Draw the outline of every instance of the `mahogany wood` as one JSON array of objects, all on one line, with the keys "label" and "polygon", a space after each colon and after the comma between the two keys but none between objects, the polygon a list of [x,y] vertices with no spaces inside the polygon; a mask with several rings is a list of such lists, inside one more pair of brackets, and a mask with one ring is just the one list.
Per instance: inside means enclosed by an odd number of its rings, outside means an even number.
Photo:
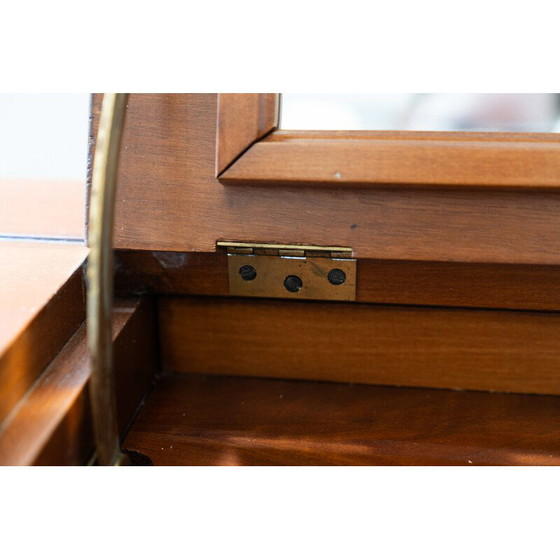
[{"label": "mahogany wood", "polygon": [[218,94],[218,107],[216,149],[216,176],[222,172],[249,147],[278,125],[278,108],[279,100],[277,94]]},{"label": "mahogany wood", "polygon": [[162,363],[165,371],[339,381],[393,385],[549,394],[560,394],[560,345],[560,313],[468,310],[459,309],[383,306],[367,304],[234,299],[199,297],[162,297],[159,302]]},{"label": "mahogany wood", "polygon": [[415,185],[421,189],[432,186],[453,187],[474,187],[486,189],[514,188],[539,189],[547,188],[556,189],[560,188],[560,139],[557,134],[538,134],[518,135],[492,134],[445,133],[387,132],[338,132],[277,131],[255,144],[220,176],[221,183],[236,185],[275,185],[282,184],[372,187],[379,185]]},{"label": "mahogany wood", "polygon": [[346,384],[188,375],[165,376],[156,386],[124,442],[124,447],[147,454],[156,465],[552,465],[560,465],[560,425],[558,421],[559,397],[554,397],[398,388]]},{"label": "mahogany wood", "polygon": [[87,249],[81,245],[22,241],[1,241],[0,246],[1,275],[0,283],[0,423],[4,419],[85,318],[84,290],[81,266],[87,254]]},{"label": "mahogany wood", "polygon": [[[456,182],[465,178],[461,167],[447,176],[454,189],[433,185],[424,189],[408,186],[367,189],[340,184],[338,188],[323,188],[312,182],[305,186],[223,186],[215,176],[217,97],[212,94],[175,95],[139,95],[130,96],[120,169],[116,213],[115,242],[117,248],[191,252],[215,252],[217,240],[250,241],[347,246],[352,247],[356,257],[369,259],[531,264],[560,264],[560,238],[557,218],[560,213],[560,192],[526,188],[472,188]],[[511,162],[511,170],[523,165],[523,181],[530,175],[549,177],[556,169],[551,162],[556,149],[548,144],[542,153],[540,140],[499,142],[508,144],[509,155],[498,167],[495,174],[513,179],[504,162]],[[255,144],[231,169],[242,163],[253,149],[268,149],[260,146],[286,146],[298,140],[276,141],[276,132]],[[463,142],[467,151],[474,149],[481,164],[487,165],[488,141]],[[93,132],[98,124],[100,98],[95,97]],[[359,165],[358,152],[351,151],[347,165]],[[416,162],[422,142],[413,141]],[[403,164],[390,157],[397,170]],[[291,161],[282,163],[289,173]],[[323,145],[322,141],[313,139],[313,145]],[[536,161],[543,163],[542,168],[532,165]],[[301,168],[301,160],[293,163]],[[518,159],[511,161],[513,152]],[[427,172],[418,174],[425,179]]]},{"label": "mahogany wood", "polygon": [[[13,412],[0,427],[0,465],[77,465],[86,463],[92,454],[94,446],[87,389],[87,383],[90,375],[85,322],[64,347]],[[117,404],[120,431],[124,433],[150,384],[156,369],[155,340],[155,325],[152,302],[146,300],[116,300],[113,328],[115,365],[117,381]]]},{"label": "mahogany wood", "polygon": [[[552,266],[404,261],[388,261],[360,259],[357,268],[357,301],[375,303],[508,309],[547,310],[560,310],[560,267]],[[204,295],[225,296],[229,295],[227,257],[225,253],[189,253],[121,250],[116,252],[115,265],[116,270],[115,289],[123,295],[150,293],[173,295]]]}]

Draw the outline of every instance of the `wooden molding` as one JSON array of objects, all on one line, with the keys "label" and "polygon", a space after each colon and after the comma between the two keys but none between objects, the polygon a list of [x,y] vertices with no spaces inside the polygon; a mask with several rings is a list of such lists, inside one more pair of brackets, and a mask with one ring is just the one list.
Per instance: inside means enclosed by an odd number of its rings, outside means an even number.
[{"label": "wooden molding", "polygon": [[276,127],[278,123],[279,94],[218,94],[218,106],[216,152],[216,177],[221,173],[250,146]]},{"label": "wooden molding", "polygon": [[[313,183],[279,184],[271,188],[269,184],[223,185],[216,176],[217,94],[168,95],[162,94],[133,94],[130,98],[120,163],[115,222],[115,247],[121,249],[186,252],[215,252],[217,240],[226,240],[347,246],[352,248],[357,258],[383,260],[560,265],[560,237],[557,232],[560,212],[560,191],[549,187],[425,186],[378,186],[370,189],[349,183],[339,183],[336,188]],[[550,144],[542,135],[484,135],[473,133],[463,143],[505,143],[515,151],[515,143],[532,148],[520,149],[520,154],[538,153],[541,143]],[[287,131],[274,131],[246,151],[221,177],[230,177],[252,152],[266,146],[289,145],[291,140],[275,141],[281,137],[291,137]],[[417,133],[418,141],[442,142],[446,135]],[[93,107],[93,132],[97,128],[100,98],[96,95]],[[283,169],[290,169],[292,162],[282,161]],[[524,173],[540,173],[539,169],[532,168]],[[379,133],[380,137],[391,138],[391,133]]]},{"label": "wooden molding", "polygon": [[385,186],[448,187],[473,187],[485,189],[560,189],[560,134],[507,134],[394,132],[318,132],[278,130],[255,143],[220,176],[221,183],[231,185],[266,185],[335,186],[344,188]]}]

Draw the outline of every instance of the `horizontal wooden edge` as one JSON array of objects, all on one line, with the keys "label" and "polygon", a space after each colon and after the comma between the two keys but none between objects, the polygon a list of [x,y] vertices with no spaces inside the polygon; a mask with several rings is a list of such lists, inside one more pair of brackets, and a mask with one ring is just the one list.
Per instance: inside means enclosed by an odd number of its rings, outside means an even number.
[{"label": "horizontal wooden edge", "polygon": [[258,243],[245,242],[227,241],[221,241],[221,240],[216,243],[216,247],[227,249],[231,248],[234,249],[270,249],[274,250],[281,249],[307,251],[325,251],[339,253],[351,253],[351,248],[347,247],[331,246],[302,245],[290,244]]},{"label": "horizontal wooden edge", "polygon": [[[358,259],[356,302],[387,304],[535,310],[560,311],[560,266],[463,263]],[[159,295],[182,295],[229,296],[227,256],[223,253],[185,253],[175,252],[118,250],[115,254],[116,271],[115,288],[121,295],[149,293]]]},{"label": "horizontal wooden edge", "polygon": [[510,143],[514,142],[537,143],[560,143],[560,133],[521,133],[499,132],[453,131],[378,130],[297,130],[277,129],[263,141],[270,142],[305,142],[309,140],[333,140],[356,141],[365,140],[418,141],[422,142],[428,140],[434,141],[475,142],[501,142]]},{"label": "horizontal wooden edge", "polygon": [[445,135],[432,136],[421,133],[417,136],[412,133],[402,135],[373,133],[369,135],[363,133],[321,134],[303,132],[299,134],[276,131],[254,144],[219,177],[223,185],[276,185],[289,186],[298,185],[370,187],[404,186],[427,187],[476,187],[484,189],[560,189],[560,142],[552,135],[526,135],[512,140],[502,134],[491,138]]}]

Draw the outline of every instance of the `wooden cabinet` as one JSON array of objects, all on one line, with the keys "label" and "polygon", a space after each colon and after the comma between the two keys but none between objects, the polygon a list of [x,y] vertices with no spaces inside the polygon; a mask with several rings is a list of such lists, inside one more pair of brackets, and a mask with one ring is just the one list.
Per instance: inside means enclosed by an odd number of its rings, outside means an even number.
[{"label": "wooden cabinet", "polygon": [[[188,295],[227,296],[218,303],[209,299],[196,299],[202,336],[214,341],[213,328],[221,332],[223,345],[243,337],[232,317],[245,314],[255,330],[243,343],[258,347],[262,360],[276,376],[281,374],[278,346],[262,339],[267,331],[280,346],[284,331],[302,332],[302,352],[301,359],[317,365],[290,372],[289,377],[296,377],[435,387],[547,393],[556,394],[560,389],[554,373],[559,363],[554,340],[559,332],[560,274],[560,141],[552,134],[376,132],[317,132],[277,130],[279,96],[271,94],[196,94],[190,95],[134,95],[130,97],[120,170],[115,238],[120,273],[116,283],[125,294],[136,289],[176,297],[161,307],[162,348],[175,358],[165,363],[174,370],[237,373],[258,370],[242,364],[225,368],[227,352],[219,367],[211,365],[218,355],[210,350],[206,367],[194,366],[184,340],[192,311],[182,298]],[[360,305],[277,302],[276,310],[261,316],[267,330],[257,326],[264,303],[228,299],[227,267],[222,241],[349,247],[358,264],[356,300]],[[215,311],[221,326],[205,322]],[[343,355],[358,355],[351,368]],[[324,332],[329,320],[341,330]],[[94,131],[99,107],[98,97],[94,105]],[[340,340],[340,351],[333,351],[334,340]]]},{"label": "wooden cabinet", "polygon": [[[115,312],[121,429],[125,448],[160,464],[560,464],[559,402],[560,326],[560,143],[553,134],[278,131],[278,95],[272,94],[135,94],[129,96],[118,181],[114,237],[118,307]],[[6,437],[28,432],[34,450],[21,444],[13,462],[85,462],[93,446],[85,397],[88,377],[83,327],[79,328],[42,376],[13,424],[0,426],[0,457],[6,457]],[[346,302],[264,297],[236,297],[230,293],[226,242],[260,245],[344,248],[356,262],[356,300]],[[44,404],[68,363],[78,373],[68,400],[59,400],[56,419]],[[33,402],[52,420],[47,431],[27,430]],[[101,96],[94,95],[91,144],[93,157]]]}]

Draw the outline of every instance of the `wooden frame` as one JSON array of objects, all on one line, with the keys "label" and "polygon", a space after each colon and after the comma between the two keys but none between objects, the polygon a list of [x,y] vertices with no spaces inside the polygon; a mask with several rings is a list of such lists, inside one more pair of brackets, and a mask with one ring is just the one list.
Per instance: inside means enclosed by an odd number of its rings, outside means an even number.
[{"label": "wooden frame", "polygon": [[217,176],[226,169],[248,148],[278,126],[279,120],[279,95],[275,94],[218,94],[218,109],[219,117],[217,127],[216,172]]},{"label": "wooden frame", "polygon": [[[480,175],[475,185],[399,184],[375,184],[373,189],[349,182],[344,170],[336,184],[315,182],[310,171],[308,179],[286,180],[286,174],[298,165],[296,155],[275,171],[277,178],[269,183],[267,175],[247,177],[248,183],[241,183],[236,171],[251,164],[254,152],[292,144],[291,140],[276,141],[280,136],[289,138],[292,133],[274,130],[276,112],[258,110],[260,99],[276,100],[276,96],[198,94],[131,94],[120,163],[115,230],[115,249],[194,253],[213,253],[219,240],[350,246],[356,258],[375,260],[560,265],[560,237],[558,233],[558,216],[560,212],[560,190],[553,187],[508,185],[488,186],[489,179]],[[545,135],[492,135],[483,141],[484,135],[474,135],[465,143],[474,146],[484,143],[496,147],[497,137],[513,152],[522,154],[528,170],[525,175],[538,175],[542,166],[534,168]],[[95,95],[92,116],[92,152],[99,115],[101,98]],[[330,152],[333,142],[316,139],[312,144]],[[234,130],[247,132],[228,143]],[[555,143],[548,156],[551,167],[557,147]],[[418,133],[416,145],[424,145],[419,140],[428,136]],[[518,149],[513,145],[522,138],[526,139]],[[272,132],[259,137],[269,126]],[[324,162],[331,158],[324,155],[320,159]],[[351,155],[347,165],[356,159]]]},{"label": "wooden frame", "polygon": [[381,185],[431,187],[477,187],[487,189],[560,189],[560,137],[556,134],[529,134],[444,132],[296,131],[275,130],[278,116],[279,95],[263,94],[219,94],[217,152],[220,163],[217,167],[220,183],[232,185],[319,185],[371,187]]}]

